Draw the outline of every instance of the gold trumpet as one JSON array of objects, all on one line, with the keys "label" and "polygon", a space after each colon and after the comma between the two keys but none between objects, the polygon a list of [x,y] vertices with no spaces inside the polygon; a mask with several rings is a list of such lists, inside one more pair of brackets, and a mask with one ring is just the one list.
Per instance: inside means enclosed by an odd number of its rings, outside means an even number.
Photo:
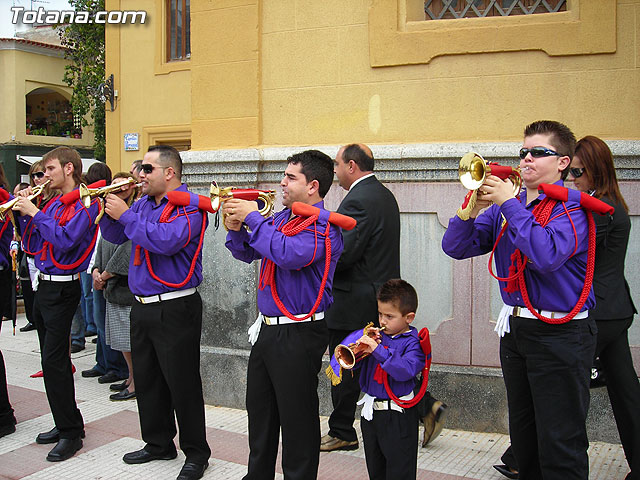
[{"label": "gold trumpet", "polygon": [[[212,204],[212,208],[214,212],[218,211],[223,202],[233,198],[252,201],[256,201],[259,207],[258,211],[264,218],[272,215],[274,207],[275,195],[275,190],[269,190],[247,189],[232,187],[219,188],[215,181],[211,181],[210,196]],[[222,220],[226,219],[226,215],[224,215]],[[225,223],[225,230],[227,228]]]},{"label": "gold trumpet", "polygon": [[486,162],[482,156],[474,152],[469,152],[460,159],[458,173],[460,182],[469,190],[476,190],[482,186],[485,180],[488,175],[494,175],[504,180],[510,179],[514,186],[513,189],[514,195],[518,194],[522,185],[522,181],[519,167],[502,166],[494,162]]},{"label": "gold trumpet", "polygon": [[[13,224],[15,229],[15,220],[13,214],[11,210],[16,203],[20,197],[16,197],[0,205],[0,222],[4,221],[7,215],[8,215]],[[52,180],[47,180],[47,181],[39,185],[32,188],[32,194],[26,198],[30,201],[36,198],[44,192],[45,188],[50,182]]]},{"label": "gold trumpet", "polygon": [[[100,210],[94,224],[98,224],[104,213],[104,197],[110,193],[116,193],[124,187],[132,184],[137,187],[141,185],[141,183],[137,185],[135,179],[131,178],[125,179],[127,180],[110,185],[98,188],[90,188],[83,184],[79,184],[79,193],[80,199],[85,207],[89,208],[91,204],[92,198],[98,198],[100,205]],[[127,201],[127,205],[130,206],[133,200],[134,195],[132,194]]]},{"label": "gold trumpet", "polygon": [[[347,345],[339,344],[334,351],[335,358],[341,367],[347,369],[353,369],[356,363],[370,354],[366,350],[368,345],[355,342]],[[379,338],[379,333],[383,331],[387,327],[382,327],[378,329],[371,324],[362,329],[364,334],[374,339]]]}]

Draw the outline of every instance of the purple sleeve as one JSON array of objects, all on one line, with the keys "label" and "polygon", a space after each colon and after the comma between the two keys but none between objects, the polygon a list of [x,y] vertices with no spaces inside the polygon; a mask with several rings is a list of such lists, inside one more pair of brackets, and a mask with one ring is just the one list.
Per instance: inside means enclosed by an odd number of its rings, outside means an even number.
[{"label": "purple sleeve", "polygon": [[88,210],[79,200],[75,205],[75,212],[65,225],[59,225],[57,219],[52,215],[48,215],[39,210],[33,218],[33,221],[41,237],[51,244],[55,248],[63,251],[67,250],[71,250],[78,246],[85,238],[88,231],[93,225],[99,209],[98,202],[94,200]]},{"label": "purple sleeve", "polygon": [[578,206],[572,203],[566,203],[567,209],[571,210],[567,216],[562,203],[558,203],[552,214],[552,219],[544,228],[537,222],[531,212],[527,210],[516,200],[512,199],[502,204],[501,210],[509,224],[508,228],[513,236],[512,241],[529,259],[531,268],[540,272],[552,272],[563,266],[572,255],[586,250],[588,226],[586,214],[582,209],[573,210]]},{"label": "purple sleeve", "polygon": [[262,258],[249,244],[249,234],[246,229],[242,228],[238,231],[229,231],[227,235],[225,246],[231,253],[233,257],[246,263],[250,263],[255,260]]},{"label": "purple sleeve", "polygon": [[114,244],[121,244],[125,243],[128,239],[124,232],[124,226],[120,223],[112,219],[105,214],[99,222],[101,234],[106,240]]},{"label": "purple sleeve", "polygon": [[[323,259],[325,255],[325,248],[323,238],[314,232],[313,227],[309,227],[296,235],[288,236],[277,230],[273,222],[263,218],[258,212],[252,212],[244,219],[251,230],[249,237],[249,244],[259,255],[270,259],[277,265],[286,270],[298,270],[312,263]],[[319,225],[317,233],[324,233],[325,227]],[[331,229],[330,236],[335,236],[335,229]],[[340,243],[340,253],[343,248]],[[334,238],[331,240],[335,245]]]},{"label": "purple sleeve", "polygon": [[393,379],[400,381],[407,381],[412,379],[425,367],[425,356],[417,339],[411,336],[411,341],[399,344],[395,349],[393,344],[386,348],[381,344],[374,350],[372,355],[380,362],[381,368],[389,374]]},{"label": "purple sleeve", "polygon": [[172,255],[185,248],[193,237],[201,234],[203,214],[198,209],[191,207],[178,207],[179,212],[176,217],[175,210],[169,222],[150,222],[140,213],[134,212],[130,209],[124,212],[119,221],[124,227],[124,232],[134,245],[138,245],[152,253],[164,255]]},{"label": "purple sleeve", "polygon": [[449,220],[448,227],[442,239],[442,249],[449,256],[456,259],[463,259],[481,255],[488,253],[492,249],[494,242],[494,237],[493,232],[497,208],[494,204],[486,211],[482,213],[475,219],[472,218],[466,221],[462,220],[456,215]]}]

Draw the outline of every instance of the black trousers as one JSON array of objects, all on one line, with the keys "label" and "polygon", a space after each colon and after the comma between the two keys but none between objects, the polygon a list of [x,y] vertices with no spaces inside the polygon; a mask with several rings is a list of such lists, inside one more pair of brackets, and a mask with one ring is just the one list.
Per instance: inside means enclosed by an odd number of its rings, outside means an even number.
[{"label": "black trousers", "polygon": [[279,435],[282,428],[282,469],[286,480],[308,480],[317,478],[320,442],[319,402],[317,391],[318,376],[322,363],[322,357],[328,341],[328,331],[324,320],[271,326],[263,324],[257,341],[252,348],[248,365],[246,402],[249,422],[249,440],[250,452],[246,480],[274,479]]},{"label": "black trousers", "polygon": [[[8,397],[8,389],[4,359],[1,350],[0,353],[0,427],[15,424],[16,422],[13,410]],[[0,318],[0,331],[2,330],[2,322]]]},{"label": "black trousers", "polygon": [[[360,369],[349,370],[343,370],[343,377],[341,383],[336,386],[331,386],[331,394],[333,410],[329,418],[329,435],[347,441],[357,441],[357,434],[353,425],[355,417],[356,405],[361,392],[359,382]],[[329,352],[332,356],[336,346],[341,343],[344,338],[353,332],[353,330],[343,330],[329,329]]]},{"label": "black trousers", "polygon": [[511,332],[502,337],[500,344],[500,355],[509,408],[509,426],[513,451],[517,461],[520,480],[536,479],[555,480],[588,479],[589,466],[587,457],[588,441],[585,424],[590,399],[589,388],[590,371],[595,351],[597,329],[592,319],[574,320],[562,325],[550,325],[538,320],[511,316]]},{"label": "black trousers", "polygon": [[621,441],[631,472],[627,479],[640,479],[640,385],[637,374],[634,368],[628,341],[628,332],[634,317],[625,319],[619,320],[596,321],[598,332],[596,356],[600,358],[605,375],[607,388]]},{"label": "black trousers", "polygon": [[135,300],[131,312],[131,341],[133,370],[142,436],[146,443],[145,450],[154,454],[161,454],[175,449],[173,442],[176,432],[174,413],[180,428],[179,443],[188,461],[200,464],[207,463],[211,452],[206,439],[203,392],[200,371],[200,342],[202,322],[202,301],[198,292],[189,296],[143,305]]},{"label": "black trousers", "polygon": [[71,362],[69,354],[69,340],[72,319],[80,300],[80,284],[78,280],[66,282],[56,282],[41,280],[35,296],[33,315],[37,329],[41,352],[42,367],[46,392],[48,400],[55,423],[60,432],[60,438],[78,438],[83,430],[83,419],[75,400],[75,393]]},{"label": "black trousers", "polygon": [[367,469],[370,480],[415,480],[417,472],[418,430],[418,417],[414,407],[401,412],[391,410],[375,410],[371,421],[361,418],[361,424]]}]

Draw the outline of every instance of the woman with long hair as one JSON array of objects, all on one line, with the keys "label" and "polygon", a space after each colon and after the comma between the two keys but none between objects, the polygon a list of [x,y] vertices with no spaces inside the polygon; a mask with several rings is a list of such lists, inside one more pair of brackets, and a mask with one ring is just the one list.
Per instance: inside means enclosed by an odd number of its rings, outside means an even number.
[{"label": "woman with long hair", "polygon": [[611,216],[594,215],[597,228],[597,243],[593,286],[597,305],[588,313],[595,319],[598,329],[596,355],[600,359],[604,372],[608,392],[623,448],[631,471],[626,478],[631,479],[640,478],[640,416],[637,409],[640,404],[640,385],[633,363],[628,340],[628,332],[636,312],[624,274],[625,259],[631,226],[627,205],[620,191],[615,170],[612,153],[604,141],[594,136],[587,136],[578,141],[570,170],[570,178],[578,190],[588,193],[614,207],[616,212]]}]

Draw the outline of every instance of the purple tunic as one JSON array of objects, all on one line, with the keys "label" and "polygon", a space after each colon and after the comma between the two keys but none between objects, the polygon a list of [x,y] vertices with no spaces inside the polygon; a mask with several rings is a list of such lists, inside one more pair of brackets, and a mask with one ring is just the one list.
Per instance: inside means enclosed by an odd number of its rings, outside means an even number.
[{"label": "purple tunic", "polygon": [[[266,258],[271,260],[277,265],[275,279],[278,295],[289,312],[293,314],[309,314],[317,298],[325,268],[325,244],[324,233],[326,229],[326,220],[318,219],[315,231],[313,225],[296,235],[287,236],[277,229],[287,222],[292,214],[289,208],[275,214],[273,218],[265,219],[257,212],[252,212],[244,219],[250,230],[228,231],[226,246],[235,258],[247,263],[257,259]],[[331,293],[334,271],[343,248],[341,229],[332,224],[329,235],[331,243],[331,259],[329,273],[321,301],[316,311],[323,312],[334,302]],[[275,303],[269,285],[262,289],[258,289],[257,300],[259,310],[266,316],[279,316],[284,315]],[[314,206],[324,209],[322,201]]]},{"label": "purple tunic", "polygon": [[[546,196],[543,194],[526,206],[526,195],[523,191],[519,199],[509,199],[500,207],[494,204],[476,218],[465,221],[456,216],[451,219],[442,241],[442,248],[447,255],[457,259],[462,259],[485,254],[491,251],[502,227],[504,217],[509,224],[494,253],[496,275],[503,278],[509,277],[510,256],[517,248],[530,259],[525,272],[526,285],[532,305],[538,309],[568,313],[575,306],[583,288],[586,270],[588,242],[588,226],[586,214],[576,202],[565,202],[569,215],[565,214],[563,203],[559,201],[553,208],[549,223],[544,228],[533,218],[532,209]],[[502,298],[505,304],[513,306],[525,306],[520,290],[510,293],[504,291],[505,282],[500,282]],[[582,310],[591,309],[596,304],[592,288]],[[577,246],[574,232],[574,227],[577,234]],[[557,185],[563,185],[563,181],[557,181]]]},{"label": "purple tunic", "polygon": [[[134,295],[149,296],[198,286],[202,280],[202,251],[197,252],[202,230],[203,212],[193,206],[179,207],[172,212],[167,222],[158,222],[168,202],[167,196],[163,197],[160,205],[156,205],[155,198],[143,196],[116,221],[105,215],[100,222],[101,231],[105,239],[112,243],[121,244],[130,239],[132,243],[132,251],[129,272],[129,287]],[[142,265],[135,265],[136,249],[137,244],[148,251],[153,273],[162,281],[157,280],[148,269],[145,255],[141,254]],[[193,273],[187,282],[183,282],[188,276],[197,251]],[[186,185],[182,184],[176,191],[187,191]],[[206,215],[204,229],[209,225]],[[174,285],[183,283],[180,287]]]},{"label": "purple tunic", "polygon": [[65,208],[71,208],[60,201],[60,197],[56,197],[47,204],[46,211],[39,210],[34,217],[19,215],[17,224],[23,238],[23,243],[26,252],[35,254],[34,259],[36,268],[43,273],[51,275],[70,275],[87,270],[95,244],[94,237],[98,227],[94,223],[99,211],[99,204],[95,199],[87,210],[79,199],[72,205],[72,214],[65,214]]},{"label": "purple tunic", "polygon": [[362,391],[378,399],[389,399],[383,383],[378,383],[374,378],[377,366],[380,365],[382,369],[388,373],[389,386],[394,394],[399,397],[410,393],[416,385],[416,376],[425,368],[425,356],[420,345],[417,330],[411,326],[409,331],[392,337],[382,332],[382,341],[371,355],[356,364],[361,370],[360,377],[360,385]]}]

